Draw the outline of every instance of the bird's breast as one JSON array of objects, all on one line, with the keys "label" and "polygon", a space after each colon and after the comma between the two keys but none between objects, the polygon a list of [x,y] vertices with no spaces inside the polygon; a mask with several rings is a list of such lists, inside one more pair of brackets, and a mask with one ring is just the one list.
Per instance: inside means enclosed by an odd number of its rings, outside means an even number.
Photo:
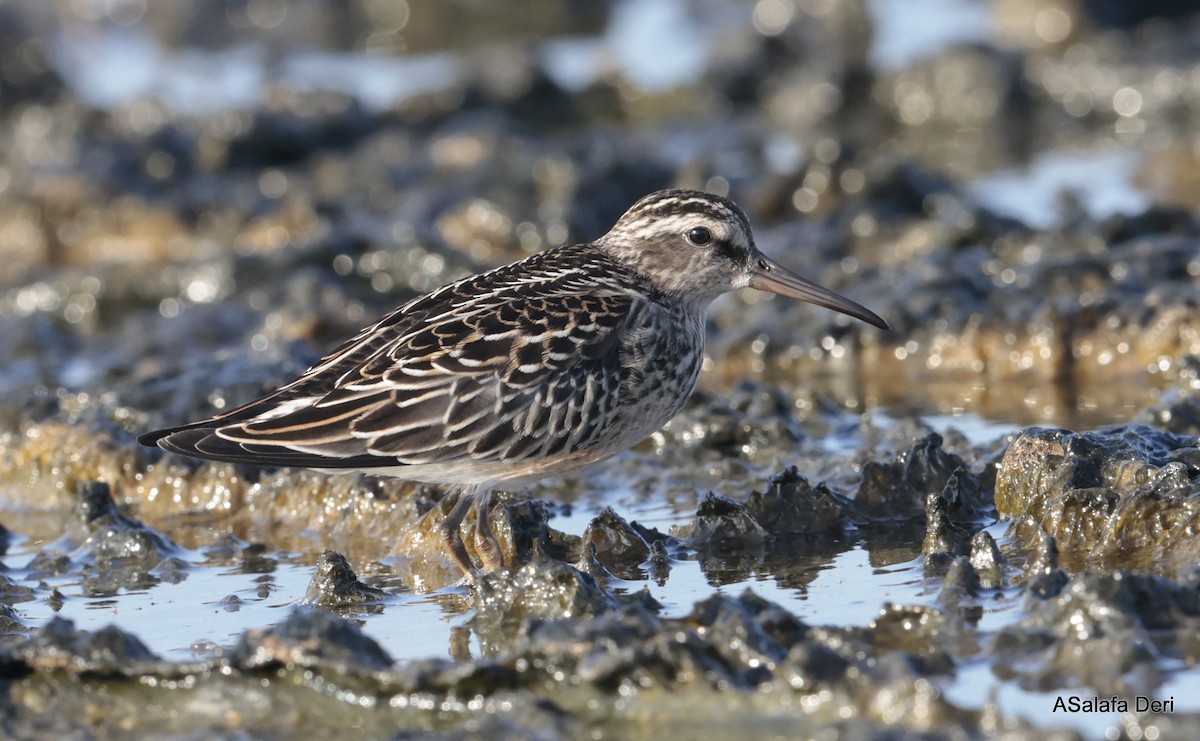
[{"label": "bird's breast", "polygon": [[701,368],[704,351],[704,315],[660,310],[647,313],[643,322],[628,332],[622,347],[621,414],[617,432],[627,445],[634,445],[660,428],[680,410],[694,389]]}]

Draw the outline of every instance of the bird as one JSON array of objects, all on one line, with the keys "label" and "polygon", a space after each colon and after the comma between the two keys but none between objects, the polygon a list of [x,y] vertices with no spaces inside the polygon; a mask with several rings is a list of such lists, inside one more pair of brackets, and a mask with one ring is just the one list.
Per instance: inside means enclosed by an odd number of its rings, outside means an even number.
[{"label": "bird", "polygon": [[[695,387],[704,356],[706,311],[713,299],[748,287],[793,298],[840,312],[886,330],[889,325],[871,310],[783,267],[757,249],[746,212],[724,196],[694,190],[670,189],[650,193],[633,204],[606,234],[591,242],[559,246],[449,284],[406,302],[332,351],[294,380],[268,395],[207,419],[141,434],[139,443],[186,456],[233,463],[373,474],[447,486],[456,499],[437,527],[442,545],[467,579],[508,564],[488,520],[491,492],[591,464],[626,450],[657,431],[681,409]],[[464,518],[475,517],[475,564],[462,536]]]}]

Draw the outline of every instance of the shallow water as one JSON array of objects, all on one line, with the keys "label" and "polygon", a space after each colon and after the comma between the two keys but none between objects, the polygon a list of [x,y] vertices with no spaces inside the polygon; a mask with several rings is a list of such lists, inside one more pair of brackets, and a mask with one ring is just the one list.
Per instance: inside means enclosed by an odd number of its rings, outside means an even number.
[{"label": "shallow water", "polygon": [[[92,631],[113,623],[135,634],[163,658],[180,661],[202,658],[231,647],[245,630],[270,626],[283,618],[290,608],[303,602],[313,570],[306,556],[276,552],[249,562],[252,567],[212,565],[204,552],[187,551],[179,556],[189,564],[184,580],[174,583],[162,581],[149,588],[96,597],[87,596],[78,577],[45,578],[45,583],[66,598],[57,609],[44,600],[18,604],[22,617],[35,627],[55,616],[70,618],[79,627]],[[693,555],[672,561],[670,575],[663,583],[618,581],[615,588],[630,591],[646,590],[664,606],[664,616],[682,616],[714,592],[736,595],[747,589],[790,610],[809,624],[867,626],[886,603],[932,605],[940,590],[940,579],[925,577],[921,557],[884,565],[874,564],[863,540],[851,534],[841,540],[840,551],[828,552],[787,570],[785,584],[777,573],[751,574],[714,583]],[[449,656],[455,631],[466,629],[471,617],[468,587],[456,584],[425,594],[415,594],[402,585],[366,578],[389,592],[382,609],[354,613],[366,630],[397,661]],[[602,492],[590,492],[572,506],[560,506],[550,523],[559,530],[578,534],[608,506],[627,518],[665,532],[692,519],[693,508],[641,496],[629,487],[614,486]],[[985,444],[1017,431],[1018,427],[965,414],[927,417],[924,421],[939,432],[958,431],[974,444]],[[46,546],[26,538],[8,551],[7,563],[25,563]],[[995,615],[1006,615],[1013,606],[1001,602],[996,611],[987,611],[980,627],[999,628]],[[847,437],[822,441],[845,452],[856,449],[859,443]],[[716,493],[737,498],[740,485],[732,484]],[[896,422],[884,414],[873,419],[883,429]],[[1000,540],[1004,525],[991,529]],[[19,579],[23,572],[17,567],[9,575]]]}]

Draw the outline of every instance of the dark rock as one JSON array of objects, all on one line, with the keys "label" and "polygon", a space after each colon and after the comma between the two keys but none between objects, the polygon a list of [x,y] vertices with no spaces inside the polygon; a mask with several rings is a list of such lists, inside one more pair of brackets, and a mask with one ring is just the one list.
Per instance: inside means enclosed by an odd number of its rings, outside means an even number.
[{"label": "dark rock", "polygon": [[66,597],[57,589],[52,589],[46,599],[47,603],[54,612],[59,612],[66,603]]},{"label": "dark rock", "polygon": [[608,569],[625,578],[635,579],[641,576],[640,566],[651,557],[652,549],[650,544],[641,533],[622,518],[611,507],[607,507],[589,523],[583,534],[584,548],[591,547],[590,554]]},{"label": "dark rock", "polygon": [[999,514],[1014,519],[1012,531],[1026,548],[1033,547],[1046,532],[1054,537],[1064,566],[1071,568],[1145,568],[1168,574],[1180,574],[1200,559],[1200,536],[1193,536],[1186,523],[1200,516],[1200,488],[1192,461],[1197,457],[1196,439],[1136,424],[1086,433],[1030,428],[1009,447],[997,474],[996,503]]},{"label": "dark rock", "polygon": [[757,521],[745,505],[710,492],[700,503],[694,521],[673,529],[673,534],[692,548],[703,551],[718,549],[761,549],[770,538],[770,534]]},{"label": "dark rock", "polygon": [[772,534],[804,534],[839,533],[859,519],[852,502],[831,489],[824,482],[814,486],[793,466],[772,477],[764,493],[753,491],[746,505],[747,510],[763,528]]},{"label": "dark rock", "polygon": [[[660,433],[673,450],[699,447],[728,456],[749,457],[760,451],[791,445],[803,439],[805,435],[795,416],[795,408],[788,397],[778,389],[757,383],[741,382],[727,394],[714,394],[699,390],[694,394],[684,408]],[[729,348],[729,353],[748,353],[745,348]]]},{"label": "dark rock", "polygon": [[603,688],[612,689],[635,677],[644,685],[653,679],[670,680],[676,676],[663,666],[664,660],[656,656],[648,644],[661,634],[663,625],[655,615],[638,605],[627,605],[618,610],[605,612],[588,621],[557,620],[532,625],[518,654],[539,659],[533,662],[551,672],[561,670],[579,676],[582,680]]},{"label": "dark rock", "polygon": [[926,499],[926,533],[922,547],[922,553],[927,557],[953,557],[966,552],[966,543],[970,535],[952,526],[949,515],[949,504],[944,496],[936,492],[930,492]]},{"label": "dark rock", "polygon": [[956,520],[979,518],[989,505],[981,486],[960,457],[945,451],[940,434],[931,433],[889,463],[868,462],[863,469],[863,477],[854,501],[865,515],[876,521],[893,521],[914,518],[924,514],[928,493],[944,492],[950,509]]},{"label": "dark rock", "polygon": [[[501,495],[493,495],[490,525],[504,552],[505,564],[516,565],[538,560],[544,557],[563,559],[571,552],[579,553],[578,539],[574,536],[565,536],[549,527],[551,510],[547,502],[518,495]],[[473,524],[473,520],[469,518],[468,525]]]},{"label": "dark rock", "polygon": [[800,692],[811,692],[820,687],[828,687],[845,681],[847,673],[854,665],[851,661],[821,643],[806,641],[793,645],[780,670],[780,678],[792,690]]},{"label": "dark rock", "polygon": [[696,682],[715,687],[754,687],[766,682],[794,645],[803,639],[807,627],[783,609],[748,593],[737,599],[717,595],[696,605],[691,614],[683,618],[662,622],[639,606],[632,605],[602,615],[591,621],[554,621],[533,627],[519,652],[548,672],[565,671],[600,687],[613,688],[628,682],[640,687],[671,686]]},{"label": "dark rock", "polygon": [[107,483],[94,481],[80,484],[76,506],[76,513],[86,532],[82,546],[96,561],[101,568],[120,565],[134,566],[146,569],[156,567],[172,554],[178,552],[178,548],[165,537],[137,520],[122,513],[118,508]]},{"label": "dark rock", "polygon": [[39,580],[66,575],[72,571],[74,564],[69,556],[52,550],[39,552],[26,566],[27,577],[32,580]]},{"label": "dark rock", "polygon": [[703,626],[707,637],[723,650],[735,652],[734,657],[736,664],[749,667],[757,665],[772,666],[784,658],[793,645],[804,639],[809,628],[791,613],[748,590],[735,600],[715,595],[696,604],[690,614],[681,619],[686,624]]},{"label": "dark rock", "polygon": [[953,604],[965,598],[974,598],[978,596],[981,585],[979,577],[967,556],[959,556],[952,561],[946,573],[938,598],[944,602]]},{"label": "dark rock", "polygon": [[873,651],[901,651],[918,664],[914,668],[919,674],[936,673],[945,673],[953,671],[954,663],[951,647],[955,644],[957,636],[963,629],[958,618],[947,612],[933,607],[900,605],[888,603],[867,628]]},{"label": "dark rock", "polygon": [[38,671],[64,671],[73,675],[81,674],[114,677],[134,677],[141,674],[162,671],[164,663],[136,637],[113,626],[90,632],[76,629],[71,621],[55,617],[25,641],[12,648],[12,654],[24,660],[28,666]]},{"label": "dark rock", "polygon": [[866,629],[870,638],[871,651],[880,652],[901,651],[907,664],[919,674],[946,673],[953,670],[954,662],[951,650],[959,633],[964,632],[965,628],[959,616],[939,608],[887,603]]},{"label": "dark rock", "polygon": [[591,543],[586,543],[583,548],[583,554],[574,566],[577,570],[602,584],[612,581],[615,577],[604,564],[599,561],[595,545]]},{"label": "dark rock", "polygon": [[4,575],[0,575],[0,604],[10,605],[29,601],[35,599],[35,590],[30,587],[12,581]]},{"label": "dark rock", "polygon": [[495,639],[526,629],[528,622],[594,616],[616,607],[616,600],[591,577],[564,563],[556,561],[540,561],[527,564],[514,571],[499,570],[483,574],[476,584],[474,599],[476,614],[472,623],[479,634]]},{"label": "dark rock", "polygon": [[665,541],[654,541],[652,544],[652,552],[649,561],[649,577],[654,581],[660,585],[664,584],[669,576],[671,568],[671,557],[666,548]]},{"label": "dark rock", "polygon": [[982,587],[992,589],[999,588],[1004,585],[1004,577],[1002,557],[994,538],[986,531],[981,530],[972,537],[970,553],[970,563],[977,574]]},{"label": "dark rock", "polygon": [[354,623],[325,611],[306,607],[298,607],[293,610],[283,622],[267,629],[246,631],[229,657],[231,664],[245,671],[258,671],[277,666],[321,669],[350,674],[371,674],[389,669],[392,665],[392,659],[375,641],[364,635]]},{"label": "dark rock", "polygon": [[1069,580],[1068,573],[1058,567],[1059,557],[1059,549],[1052,535],[1042,534],[1026,568],[1025,573],[1031,593],[1046,598],[1056,596]]},{"label": "dark rock", "polygon": [[326,550],[318,558],[314,575],[307,588],[303,603],[329,608],[359,606],[369,603],[379,604],[386,597],[384,592],[359,580],[346,559],[340,554],[331,550]]},{"label": "dark rock", "polygon": [[28,629],[21,620],[17,611],[9,603],[0,603],[0,634],[22,633]]},{"label": "dark rock", "polygon": [[112,598],[127,590],[148,590],[161,583],[161,579],[153,573],[135,564],[117,564],[103,566],[96,564],[84,564],[81,569],[81,588],[84,595],[89,598]]}]

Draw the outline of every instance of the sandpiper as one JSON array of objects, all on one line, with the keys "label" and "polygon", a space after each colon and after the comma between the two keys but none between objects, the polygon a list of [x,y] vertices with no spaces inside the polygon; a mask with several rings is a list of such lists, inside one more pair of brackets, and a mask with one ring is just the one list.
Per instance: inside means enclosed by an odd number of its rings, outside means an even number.
[{"label": "sandpiper", "polygon": [[554,248],[488,272],[468,277],[412,300],[354,336],[292,382],[265,397],[209,419],[141,435],[138,442],[188,456],[247,464],[363,472],[452,486],[457,500],[438,528],[448,552],[469,577],[478,572],[461,534],[463,519],[475,509],[476,555],[484,569],[506,565],[488,522],[491,488],[531,480],[605,459],[638,443],[673,418],[693,391],[703,360],[705,313],[712,300],[723,293],[748,287],[799,299],[841,312],[886,330],[886,322],[866,308],[786,269],[757,250],[745,212],[726,197],[690,190],[663,190],[641,198],[597,241]]}]

